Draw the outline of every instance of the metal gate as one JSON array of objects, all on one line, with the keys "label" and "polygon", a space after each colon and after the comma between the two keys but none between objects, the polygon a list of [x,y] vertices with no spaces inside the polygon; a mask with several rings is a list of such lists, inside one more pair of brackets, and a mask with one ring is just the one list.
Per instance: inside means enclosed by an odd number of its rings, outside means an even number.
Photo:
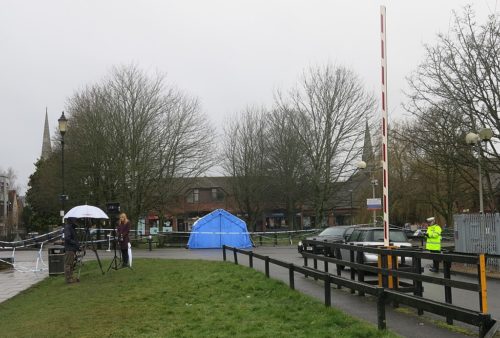
[{"label": "metal gate", "polygon": [[[484,253],[492,255],[500,255],[500,213],[493,214],[460,214],[454,215],[454,227],[455,251],[469,253]],[[496,269],[500,269],[500,259],[496,258],[487,258],[487,265]]]}]

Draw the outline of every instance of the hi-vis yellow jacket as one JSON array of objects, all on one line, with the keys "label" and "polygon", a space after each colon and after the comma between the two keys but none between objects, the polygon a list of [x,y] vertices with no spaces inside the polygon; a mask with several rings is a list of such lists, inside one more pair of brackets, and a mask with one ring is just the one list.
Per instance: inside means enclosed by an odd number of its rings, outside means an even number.
[{"label": "hi-vis yellow jacket", "polygon": [[441,249],[441,238],[442,240],[441,234],[442,230],[440,226],[437,224],[433,224],[427,228],[427,232],[426,234],[427,238],[426,245],[426,250],[440,251]]}]

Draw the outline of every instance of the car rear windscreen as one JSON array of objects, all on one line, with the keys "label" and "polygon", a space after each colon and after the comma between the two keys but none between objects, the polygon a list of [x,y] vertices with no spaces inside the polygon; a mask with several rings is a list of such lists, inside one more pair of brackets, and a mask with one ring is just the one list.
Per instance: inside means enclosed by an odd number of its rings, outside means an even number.
[{"label": "car rear windscreen", "polygon": [[[402,231],[398,230],[392,230],[392,228],[389,232],[389,241],[392,242],[406,242],[408,241],[406,236]],[[384,236],[383,231],[382,229],[378,230],[374,230],[373,233],[373,241],[382,241],[384,240]]]},{"label": "car rear windscreen", "polygon": [[344,233],[346,229],[344,228],[339,228],[331,227],[326,229],[319,234],[319,236],[343,236]]}]

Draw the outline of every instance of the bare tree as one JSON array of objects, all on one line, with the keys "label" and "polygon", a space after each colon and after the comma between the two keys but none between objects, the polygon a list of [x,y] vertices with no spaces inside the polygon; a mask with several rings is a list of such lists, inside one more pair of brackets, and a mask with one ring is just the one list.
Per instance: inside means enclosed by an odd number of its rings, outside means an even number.
[{"label": "bare tree", "polygon": [[212,128],[201,112],[197,101],[164,84],[164,76],[160,75],[150,77],[135,66],[115,68],[108,79],[99,84],[89,87],[73,96],[69,101],[70,125],[66,136],[71,172],[67,180],[73,183],[75,193],[79,200],[90,199],[101,205],[109,201],[118,201],[134,220],[148,210],[161,208],[160,204],[171,192],[173,178],[198,176],[211,166],[210,150],[214,139]]},{"label": "bare tree", "polygon": [[333,184],[342,180],[360,154],[365,118],[371,118],[375,105],[374,97],[367,93],[358,77],[351,71],[343,67],[335,67],[328,65],[324,67],[312,68],[304,74],[299,87],[292,91],[286,100],[280,99],[278,103],[283,109],[289,108],[296,112],[291,119],[294,132],[300,140],[301,146],[307,159],[307,171],[309,175],[312,189],[312,202],[314,206],[317,226],[324,223],[325,213],[328,208],[327,202],[331,196]]},{"label": "bare tree", "polygon": [[2,170],[4,169],[0,168],[0,175],[3,176],[7,177],[9,182],[9,189],[12,190],[17,190],[15,191],[19,192],[20,188],[16,181],[17,179],[17,175],[12,167],[10,167],[6,170]]},{"label": "bare tree", "polygon": [[[434,46],[426,46],[427,57],[408,80],[410,87],[408,94],[410,101],[406,107],[408,111],[421,118],[431,111],[458,117],[462,124],[459,133],[463,136],[466,132],[473,131],[477,132],[480,128],[489,127],[495,132],[489,146],[479,153],[489,163],[485,166],[487,177],[489,195],[492,191],[491,180],[488,174],[488,169],[500,170],[500,164],[497,160],[498,154],[497,147],[491,146],[499,141],[500,133],[500,119],[498,114],[500,105],[500,25],[498,15],[491,15],[484,25],[480,26],[476,23],[474,13],[470,7],[466,7],[462,17],[455,13],[453,26],[450,34],[438,34],[438,43]],[[440,154],[442,159],[448,161],[452,159],[460,161],[454,155],[465,142],[463,138],[453,152],[444,152]],[[463,152],[465,158],[470,159],[470,152]],[[475,166],[475,160],[463,165]],[[453,113],[448,109],[449,105],[453,106]],[[464,178],[468,171],[463,171]],[[452,142],[456,141],[454,137]]]},{"label": "bare tree", "polygon": [[235,198],[241,211],[246,215],[247,223],[255,232],[257,228],[257,223],[267,199],[269,178],[267,153],[268,149],[266,137],[266,129],[265,110],[254,107],[248,107],[238,118],[232,121],[225,130],[224,146],[223,150],[224,158],[222,165],[226,172],[233,177],[232,186]]},{"label": "bare tree", "polygon": [[390,155],[391,161],[390,174],[391,190],[390,198],[393,214],[401,221],[418,221],[426,217],[422,213],[436,212],[444,218],[447,224],[453,225],[453,216],[470,196],[471,190],[470,184],[467,184],[467,169],[460,164],[464,159],[464,154],[462,142],[463,134],[460,129],[462,125],[459,118],[450,113],[444,115],[442,111],[431,111],[411,122],[401,125],[394,125],[391,129]]},{"label": "bare tree", "polygon": [[296,228],[296,220],[295,216],[299,210],[297,209],[303,202],[308,190],[306,165],[307,161],[305,149],[293,127],[292,121],[296,112],[289,108],[282,105],[276,108],[269,114],[267,119],[268,127],[267,135],[268,145],[269,175],[274,179],[270,182],[272,189],[269,190],[274,200],[279,204],[284,205],[286,212],[287,224],[291,229]]}]

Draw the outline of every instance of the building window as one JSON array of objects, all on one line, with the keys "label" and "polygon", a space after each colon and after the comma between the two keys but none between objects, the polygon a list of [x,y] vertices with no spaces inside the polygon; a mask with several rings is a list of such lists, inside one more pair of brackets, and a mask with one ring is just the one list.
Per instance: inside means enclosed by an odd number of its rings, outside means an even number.
[{"label": "building window", "polygon": [[199,202],[199,189],[194,189],[187,195],[186,199],[188,203],[195,203]]},{"label": "building window", "polygon": [[222,201],[224,198],[224,194],[222,190],[218,188],[213,188],[212,187],[211,192],[212,201]]}]

